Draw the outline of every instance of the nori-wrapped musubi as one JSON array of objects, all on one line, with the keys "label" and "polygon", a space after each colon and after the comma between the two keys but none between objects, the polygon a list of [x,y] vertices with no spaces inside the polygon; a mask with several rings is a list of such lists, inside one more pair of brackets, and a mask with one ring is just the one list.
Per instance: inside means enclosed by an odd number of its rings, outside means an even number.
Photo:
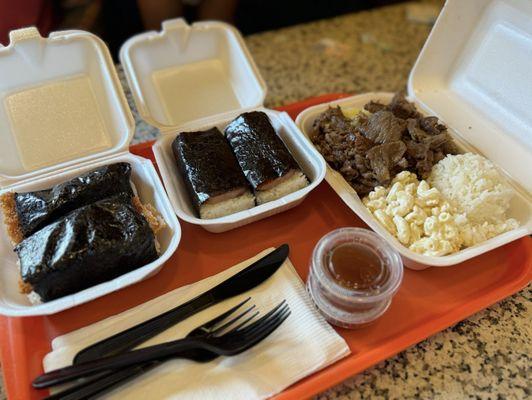
[{"label": "nori-wrapped musubi", "polygon": [[183,132],[178,135],[172,144],[172,149],[183,180],[186,185],[189,196],[200,218],[208,219],[220,217],[250,208],[255,205],[254,197],[229,145],[220,131],[216,127],[205,131],[191,132]]},{"label": "nori-wrapped musubi", "polygon": [[267,115],[260,111],[254,111],[241,114],[228,125],[225,130],[225,135],[231,147],[246,178],[253,188],[258,204],[260,204],[277,199],[302,188],[308,185],[308,181],[297,163],[275,131]]},{"label": "nori-wrapped musubi", "polygon": [[1,203],[6,219],[9,223],[8,232],[13,242],[17,243],[40,229],[53,222],[70,212],[78,208],[121,193],[129,197],[134,196],[130,181],[131,175],[131,167],[129,163],[121,162],[103,166],[65,182],[54,186],[49,189],[23,193],[7,193],[2,196]]},{"label": "nori-wrapped musubi", "polygon": [[149,263],[158,257],[154,233],[149,223],[139,211],[138,207],[127,194],[120,194],[79,208],[41,229],[19,243],[14,249],[19,258],[22,292],[30,293],[30,299],[37,294],[41,301],[47,301],[71,294],[119,276]]}]

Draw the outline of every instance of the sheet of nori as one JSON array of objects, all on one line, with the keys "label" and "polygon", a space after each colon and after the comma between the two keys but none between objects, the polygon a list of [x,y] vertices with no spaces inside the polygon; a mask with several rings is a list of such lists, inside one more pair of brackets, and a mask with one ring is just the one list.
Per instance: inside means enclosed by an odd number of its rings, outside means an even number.
[{"label": "sheet of nori", "polygon": [[112,279],[149,263],[158,257],[155,245],[155,237],[147,221],[134,207],[128,195],[117,195],[74,210],[62,218],[38,231],[18,244],[14,250],[18,255],[20,262],[20,271],[23,282],[30,284],[43,301],[47,301],[62,297]]},{"label": "sheet of nori", "polygon": [[228,125],[225,130],[225,135],[229,142],[244,174],[249,182],[255,190],[263,183],[277,179],[293,169],[301,169],[275,131],[267,115],[263,112],[254,111],[241,114]]},{"label": "sheet of nori", "polygon": [[229,145],[221,132],[216,127],[205,131],[189,132],[183,132],[178,135],[172,144],[172,149],[178,166],[189,193],[190,198],[198,214],[202,204],[212,197],[243,187],[250,188]]},{"label": "sheet of nori", "polygon": [[120,193],[124,193],[131,197],[133,193],[130,182],[131,170],[130,164],[122,162],[103,166],[63,183],[56,185],[50,189],[24,193],[15,193],[16,211],[23,236],[26,237],[70,212],[78,208]]}]

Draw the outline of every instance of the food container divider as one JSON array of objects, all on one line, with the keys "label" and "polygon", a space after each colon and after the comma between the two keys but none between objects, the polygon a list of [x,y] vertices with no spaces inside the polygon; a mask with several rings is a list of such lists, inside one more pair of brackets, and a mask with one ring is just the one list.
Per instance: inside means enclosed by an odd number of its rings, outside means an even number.
[{"label": "food container divider", "polygon": [[107,48],[99,38],[87,32],[74,30],[51,33],[48,38],[41,37],[37,29],[32,27],[10,32],[10,45],[0,48],[0,94],[2,102],[0,109],[0,193],[11,191],[29,191],[45,189],[100,166],[122,161],[131,163],[132,169],[132,181],[141,200],[153,204],[160,212],[168,226],[157,235],[162,252],[158,259],[129,273],[74,294],[33,306],[25,295],[19,293],[17,257],[5,231],[0,238],[0,258],[2,265],[0,272],[0,314],[15,316],[49,315],[76,306],[135,283],[156,273],[175,250],[180,240],[181,229],[155,169],[150,161],[129,153],[128,146],[134,132],[134,122]]},{"label": "food container divider", "polygon": [[[519,227],[474,246],[446,256],[436,257],[415,253],[402,244],[379,224],[363,204],[354,190],[340,174],[328,166],[325,178],[342,199],[356,214],[400,252],[407,267],[414,269],[424,269],[429,266],[440,267],[455,265],[532,233],[532,113],[532,82],[529,78],[532,49],[532,3],[509,0],[474,0],[468,1],[448,0],[445,5],[410,74],[408,85],[408,97],[425,115],[435,115],[447,125],[452,136],[464,150],[479,153],[494,162],[516,193],[507,214],[520,222]],[[307,136],[311,134],[313,120],[330,105],[360,108],[370,100],[390,101],[392,93],[367,93],[309,108],[298,116],[296,123]]]},{"label": "food container divider", "polygon": [[[148,32],[132,37],[121,47],[120,58],[137,107],[142,118],[159,129],[162,134],[154,146],[154,153],[171,202],[177,215],[185,221],[199,225],[211,232],[223,232],[281,212],[298,205],[324,178],[326,167],[323,159],[308,140],[301,135],[298,128],[287,114],[261,107],[266,93],[266,86],[239,33],[234,27],[224,23],[211,21],[188,24],[182,19],[164,21],[160,32]],[[191,203],[171,150],[171,143],[179,132],[204,130],[216,126],[223,132],[228,123],[241,113],[250,110],[262,110],[268,115],[275,129],[311,182],[307,187],[271,202],[221,218],[209,219],[198,219]]]}]

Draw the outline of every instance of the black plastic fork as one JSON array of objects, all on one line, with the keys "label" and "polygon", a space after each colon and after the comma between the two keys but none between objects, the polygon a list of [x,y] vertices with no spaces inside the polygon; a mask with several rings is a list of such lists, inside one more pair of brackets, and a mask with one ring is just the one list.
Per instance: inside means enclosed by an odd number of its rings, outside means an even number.
[{"label": "black plastic fork", "polygon": [[220,355],[231,356],[241,353],[257,344],[273,332],[291,314],[285,300],[258,320],[251,322],[259,313],[255,313],[234,327],[233,325],[254,309],[253,305],[229,321],[221,323],[245,303],[248,299],[192,331],[186,338],[156,345],[59,369],[44,374],[33,380],[33,388],[44,388],[106,371],[119,369],[125,367],[140,366],[145,368],[151,364],[161,362],[171,358],[180,357],[195,359],[199,354],[193,352],[199,350],[210,352],[216,356]]},{"label": "black plastic fork", "polygon": [[[158,361],[142,364],[123,369],[108,371],[91,377],[72,387],[46,397],[45,400],[81,400],[92,398],[97,395],[101,395],[153,369],[163,362]],[[223,321],[249,301],[252,297],[249,297],[224,313],[201,325],[187,334],[186,337],[201,337],[214,334],[216,325]],[[199,362],[208,362],[213,360],[219,356],[211,351],[198,349],[180,353],[179,357],[192,360]],[[254,309],[254,304],[238,316],[241,318]]]}]

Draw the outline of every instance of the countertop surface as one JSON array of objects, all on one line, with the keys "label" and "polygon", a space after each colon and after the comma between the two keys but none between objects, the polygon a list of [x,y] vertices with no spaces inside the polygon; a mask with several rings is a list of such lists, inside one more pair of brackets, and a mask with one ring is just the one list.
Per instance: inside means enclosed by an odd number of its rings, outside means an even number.
[{"label": "countertop surface", "polygon": [[[438,12],[441,1],[432,1],[421,5],[401,4],[248,36],[245,41],[269,89],[265,106],[274,107],[330,92],[359,93],[369,91],[395,91],[404,89],[410,70],[432,26],[427,22]],[[432,399],[513,399],[530,398],[532,390],[531,379],[532,329],[531,316],[532,292],[530,285],[526,289],[383,362],[317,396],[319,400],[348,399],[402,399],[409,398]],[[137,124],[135,143],[151,139],[158,134],[156,130],[141,121],[135,112]]]}]

